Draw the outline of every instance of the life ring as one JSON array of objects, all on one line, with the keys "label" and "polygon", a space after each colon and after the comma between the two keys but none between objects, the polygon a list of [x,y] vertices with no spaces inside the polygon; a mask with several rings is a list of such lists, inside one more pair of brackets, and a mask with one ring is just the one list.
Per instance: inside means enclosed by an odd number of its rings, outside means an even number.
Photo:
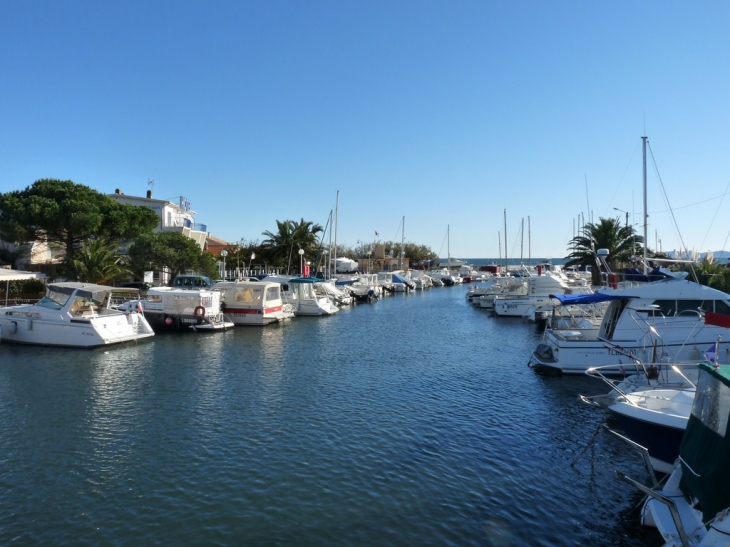
[{"label": "life ring", "polygon": [[200,317],[201,317],[205,316],[205,312],[206,312],[205,308],[202,306],[197,306],[194,310],[194,315]]}]

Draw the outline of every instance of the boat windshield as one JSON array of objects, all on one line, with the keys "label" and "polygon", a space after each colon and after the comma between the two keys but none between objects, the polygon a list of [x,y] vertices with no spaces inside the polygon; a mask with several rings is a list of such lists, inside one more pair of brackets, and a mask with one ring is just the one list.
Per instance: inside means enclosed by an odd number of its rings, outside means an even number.
[{"label": "boat windshield", "polygon": [[58,310],[62,309],[69,299],[70,295],[59,292],[49,289],[47,293],[36,305],[54,310]]}]

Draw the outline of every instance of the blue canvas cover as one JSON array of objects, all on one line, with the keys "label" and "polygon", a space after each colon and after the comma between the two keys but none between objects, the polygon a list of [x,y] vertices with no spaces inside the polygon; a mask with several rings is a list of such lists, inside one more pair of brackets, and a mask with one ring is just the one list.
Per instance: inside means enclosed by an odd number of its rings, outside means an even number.
[{"label": "blue canvas cover", "polygon": [[596,293],[576,294],[550,294],[549,297],[559,300],[562,305],[585,304],[589,304],[598,303],[611,300],[626,300],[634,297],[630,295],[616,294],[611,293],[595,292]]}]

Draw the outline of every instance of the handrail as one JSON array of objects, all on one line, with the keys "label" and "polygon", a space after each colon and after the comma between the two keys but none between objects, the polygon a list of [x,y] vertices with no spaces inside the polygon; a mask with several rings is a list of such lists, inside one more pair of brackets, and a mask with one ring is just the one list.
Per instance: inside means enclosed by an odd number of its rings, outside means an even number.
[{"label": "handrail", "polygon": [[615,470],[617,478],[630,484],[648,496],[664,504],[668,507],[683,547],[690,547],[690,543],[684,528],[676,503],[673,499],[669,498],[629,477],[619,470]]}]

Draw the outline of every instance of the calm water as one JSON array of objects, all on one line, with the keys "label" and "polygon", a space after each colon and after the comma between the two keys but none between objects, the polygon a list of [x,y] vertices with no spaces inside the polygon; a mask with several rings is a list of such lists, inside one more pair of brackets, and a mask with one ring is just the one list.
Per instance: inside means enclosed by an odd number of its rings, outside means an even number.
[{"label": "calm water", "polygon": [[632,509],[641,499],[613,476],[616,467],[641,480],[647,478],[638,457],[605,433],[572,465],[595,432],[601,413],[578,402],[576,396],[606,391],[591,378],[541,378],[525,365],[540,336],[532,323],[493,317],[467,303],[463,286],[389,297],[379,302],[346,309],[334,317],[296,319],[286,324],[264,328],[239,328],[223,333],[162,335],[135,345],[88,352],[0,345],[0,545],[135,545],[458,546],[655,545],[635,524]]}]

